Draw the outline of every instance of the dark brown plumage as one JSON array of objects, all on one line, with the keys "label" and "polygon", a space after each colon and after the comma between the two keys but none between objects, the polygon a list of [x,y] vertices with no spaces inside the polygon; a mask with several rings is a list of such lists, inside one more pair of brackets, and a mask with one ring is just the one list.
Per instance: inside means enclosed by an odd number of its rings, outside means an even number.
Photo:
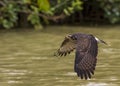
[{"label": "dark brown plumage", "polygon": [[74,33],[76,34],[73,34],[66,36],[60,47],[57,52],[59,56],[65,56],[75,49],[76,49],[76,52],[74,66],[74,70],[77,74],[79,78],[80,77],[81,79],[85,78],[84,79],[92,78],[91,77],[94,73],[95,68],[97,60],[98,47],[98,43],[96,42],[101,42],[103,43],[103,42],[106,43],[104,41],[100,40],[92,35],[88,34],[78,33]]}]

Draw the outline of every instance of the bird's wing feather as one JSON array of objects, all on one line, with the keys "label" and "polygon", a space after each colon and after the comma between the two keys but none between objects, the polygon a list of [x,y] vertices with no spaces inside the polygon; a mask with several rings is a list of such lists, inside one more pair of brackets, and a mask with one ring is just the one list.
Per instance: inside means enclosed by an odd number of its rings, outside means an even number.
[{"label": "bird's wing feather", "polygon": [[64,55],[64,56],[68,53],[69,53],[75,49],[76,45],[76,43],[75,42],[70,40],[71,39],[65,38],[60,47],[58,50],[58,54],[61,56]]},{"label": "bird's wing feather", "polygon": [[90,37],[85,39],[81,39],[80,42],[79,41],[76,49],[76,52],[75,62],[74,69],[76,73],[77,71],[77,74],[80,78],[81,76],[81,79],[85,78],[86,79],[91,78],[91,75],[95,73],[94,72],[96,64],[97,58],[96,59],[97,55],[97,50],[98,46],[97,45],[97,41],[93,38],[95,37],[91,36]]}]

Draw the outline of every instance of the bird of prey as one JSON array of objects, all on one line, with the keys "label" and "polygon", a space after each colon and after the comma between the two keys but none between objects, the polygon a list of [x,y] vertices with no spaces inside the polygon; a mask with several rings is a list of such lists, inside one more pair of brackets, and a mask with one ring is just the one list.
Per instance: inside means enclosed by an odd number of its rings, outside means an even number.
[{"label": "bird of prey", "polygon": [[70,52],[74,50],[74,49],[76,50],[75,55],[74,70],[77,74],[77,76],[81,78],[82,79],[90,79],[91,77],[94,73],[95,68],[97,60],[98,47],[98,43],[102,43],[106,44],[103,40],[97,39],[99,38],[92,36],[94,35],[89,34],[79,33],[74,33],[76,34],[71,34],[66,36],[60,47],[57,52],[57,55],[62,56],[67,56],[65,55],[72,53]]}]

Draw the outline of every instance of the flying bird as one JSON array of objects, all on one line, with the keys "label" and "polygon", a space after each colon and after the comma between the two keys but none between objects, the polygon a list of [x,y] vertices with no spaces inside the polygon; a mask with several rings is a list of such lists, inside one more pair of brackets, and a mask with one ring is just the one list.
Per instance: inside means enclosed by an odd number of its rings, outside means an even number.
[{"label": "flying bird", "polygon": [[76,33],[74,34],[70,34],[66,36],[62,43],[60,47],[57,51],[57,55],[62,56],[66,56],[66,55],[71,53],[74,50],[76,50],[75,54],[74,69],[74,71],[78,74],[76,75],[82,79],[90,79],[91,77],[94,73],[97,61],[98,47],[98,43],[101,43],[108,44],[102,40],[98,39],[99,38],[92,36],[94,35],[81,33]]}]

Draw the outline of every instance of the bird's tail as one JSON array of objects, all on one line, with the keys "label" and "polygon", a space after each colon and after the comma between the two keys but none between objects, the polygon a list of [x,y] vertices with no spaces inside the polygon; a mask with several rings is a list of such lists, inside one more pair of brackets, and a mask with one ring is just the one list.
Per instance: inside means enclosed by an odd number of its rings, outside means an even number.
[{"label": "bird's tail", "polygon": [[97,38],[96,36],[95,38],[98,43],[102,43],[108,45],[105,41],[102,40]]}]

